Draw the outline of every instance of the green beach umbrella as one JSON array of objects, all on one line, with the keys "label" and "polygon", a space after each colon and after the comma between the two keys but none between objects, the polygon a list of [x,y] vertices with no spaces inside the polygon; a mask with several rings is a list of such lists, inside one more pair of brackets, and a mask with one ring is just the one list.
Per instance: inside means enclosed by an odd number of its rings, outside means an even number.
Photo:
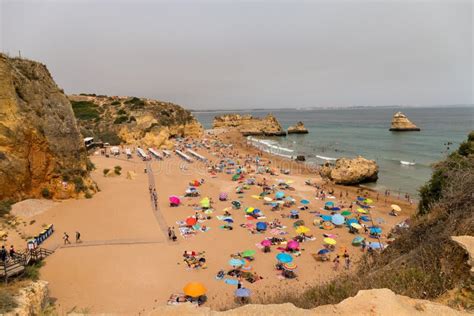
[{"label": "green beach umbrella", "polygon": [[349,211],[344,211],[340,213],[342,214],[340,215],[346,216],[350,216],[352,213]]},{"label": "green beach umbrella", "polygon": [[246,250],[242,252],[242,257],[253,257],[251,256],[255,255],[256,251],[254,250]]}]

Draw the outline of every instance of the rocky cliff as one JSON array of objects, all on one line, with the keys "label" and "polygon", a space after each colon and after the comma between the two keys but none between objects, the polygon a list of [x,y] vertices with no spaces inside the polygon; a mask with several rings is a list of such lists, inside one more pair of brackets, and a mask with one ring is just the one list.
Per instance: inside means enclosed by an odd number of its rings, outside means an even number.
[{"label": "rocky cliff", "polygon": [[322,177],[333,181],[337,184],[347,185],[351,185],[368,182],[375,182],[378,178],[378,166],[375,161],[366,159],[360,156],[354,159],[342,158],[338,159],[334,165],[326,164],[321,168],[320,173]]},{"label": "rocky cliff", "polygon": [[301,121],[296,124],[297,125],[291,126],[287,129],[288,134],[307,134],[308,132],[308,131],[305,127],[303,121],[302,123]]},{"label": "rocky cliff", "polygon": [[407,116],[400,112],[397,112],[393,117],[392,119],[390,131],[420,131],[420,128],[419,128],[406,117]]},{"label": "rocky cliff", "polygon": [[180,106],[172,103],[143,98],[93,95],[70,95],[70,99],[82,133],[87,136],[94,137],[96,141],[108,142],[113,145],[122,143],[138,145],[149,147],[168,148],[173,147],[170,137],[197,137],[203,134],[203,129],[201,125],[193,116],[190,111],[184,109]]},{"label": "rocky cliff", "polygon": [[96,187],[88,177],[87,164],[87,158],[83,140],[76,123],[70,102],[54,81],[45,65],[29,60],[8,57],[0,53],[0,199],[12,199],[16,200],[28,197],[43,197],[67,198],[87,193],[95,192]]},{"label": "rocky cliff", "polygon": [[256,118],[251,115],[229,114],[224,115],[215,117],[213,123],[213,128],[234,128],[238,130],[245,136],[285,136],[286,132],[282,128],[280,124],[276,118],[271,114],[269,114],[263,118]]}]

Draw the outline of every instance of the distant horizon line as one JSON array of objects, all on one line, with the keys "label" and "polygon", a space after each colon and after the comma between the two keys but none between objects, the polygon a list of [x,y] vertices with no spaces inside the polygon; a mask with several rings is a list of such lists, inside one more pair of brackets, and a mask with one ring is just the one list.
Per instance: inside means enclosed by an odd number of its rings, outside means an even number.
[{"label": "distant horizon line", "polygon": [[188,108],[189,111],[194,112],[247,112],[270,111],[288,111],[286,110],[296,111],[326,110],[351,109],[381,108],[435,108],[458,107],[474,107],[474,104],[451,104],[449,105],[367,105],[363,106],[359,105],[343,106],[324,106],[302,107],[265,108],[258,107],[254,108],[224,109],[196,109]]}]

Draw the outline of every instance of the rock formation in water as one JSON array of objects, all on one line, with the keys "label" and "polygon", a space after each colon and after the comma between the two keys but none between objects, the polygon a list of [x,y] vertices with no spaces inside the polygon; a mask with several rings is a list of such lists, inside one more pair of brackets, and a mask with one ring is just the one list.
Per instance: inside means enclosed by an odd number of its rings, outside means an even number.
[{"label": "rock formation in water", "polygon": [[68,198],[96,192],[96,186],[88,176],[88,167],[87,156],[82,137],[77,126],[71,104],[61,89],[57,86],[45,65],[29,60],[17,58],[10,58],[0,53],[0,200],[7,199],[17,200],[29,197],[41,197]]},{"label": "rock formation in water", "polygon": [[335,182],[336,184],[351,185],[368,182],[375,182],[378,178],[378,166],[374,160],[369,160],[359,156],[359,157],[353,159],[343,158],[337,159],[334,165],[327,163],[321,168],[320,172],[321,176]]},{"label": "rock formation in water", "polygon": [[393,117],[392,119],[390,131],[420,131],[420,128],[419,128],[406,117],[407,116],[400,112],[397,112]]},{"label": "rock formation in water", "polygon": [[82,133],[86,136],[94,137],[95,140],[117,145],[122,143],[152,147],[172,149],[173,144],[170,140],[171,137],[198,137],[202,135],[203,129],[201,125],[193,116],[190,111],[184,109],[180,106],[172,103],[149,99],[130,97],[111,97],[91,94],[93,95],[73,95],[69,96]]},{"label": "rock formation in water", "polygon": [[290,126],[287,131],[289,135],[290,134],[307,134],[308,132],[308,131],[305,127],[303,122],[299,121],[295,126]]},{"label": "rock formation in water", "polygon": [[213,123],[213,128],[234,128],[238,130],[245,136],[285,136],[286,132],[282,128],[279,122],[272,114],[268,114],[265,118],[256,118],[251,115],[229,114],[224,115],[215,117]]}]

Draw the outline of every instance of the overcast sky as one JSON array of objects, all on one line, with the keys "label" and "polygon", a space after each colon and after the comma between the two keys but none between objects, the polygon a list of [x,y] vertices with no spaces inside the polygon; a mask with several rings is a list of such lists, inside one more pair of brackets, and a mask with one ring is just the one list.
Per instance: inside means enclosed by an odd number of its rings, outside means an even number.
[{"label": "overcast sky", "polygon": [[19,49],[23,56],[45,63],[60,86],[68,93],[91,92],[112,95],[131,95],[172,101],[194,109],[261,107],[265,108],[367,105],[432,105],[473,103],[473,58],[472,1],[460,1],[341,1],[198,1],[84,1],[63,0],[47,1],[0,0],[1,50],[17,56]]}]

